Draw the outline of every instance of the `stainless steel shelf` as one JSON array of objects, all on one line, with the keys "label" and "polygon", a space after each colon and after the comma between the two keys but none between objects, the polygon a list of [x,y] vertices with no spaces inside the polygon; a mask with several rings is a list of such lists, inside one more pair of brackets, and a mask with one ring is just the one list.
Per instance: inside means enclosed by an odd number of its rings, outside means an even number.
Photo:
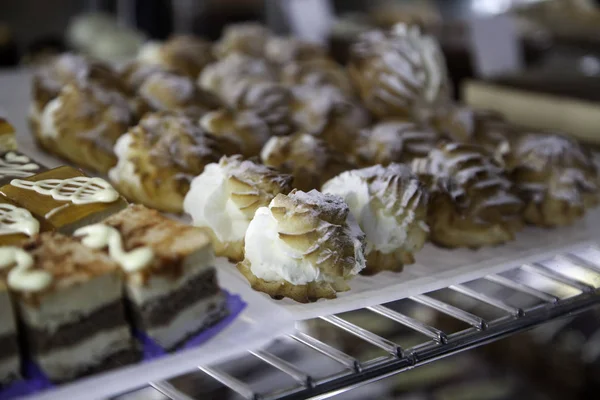
[{"label": "stainless steel shelf", "polygon": [[[320,321],[330,329],[352,335],[356,340],[374,348],[384,354],[362,361],[331,344],[318,331],[313,332],[300,328],[286,339],[312,351],[315,357],[325,357],[341,369],[318,377],[280,356],[266,350],[251,352],[252,356],[290,378],[290,386],[268,392],[260,392],[253,388],[253,384],[233,376],[219,366],[199,367],[197,374],[204,374],[236,394],[239,398],[272,400],[279,399],[325,399],[355,388],[503,338],[561,317],[574,315],[600,304],[600,260],[600,250],[590,247],[582,250],[582,254],[564,254],[555,258],[521,266],[497,275],[490,275],[478,280],[448,287],[445,296],[440,296],[440,291],[413,296],[403,301],[440,314],[469,327],[455,332],[446,332],[416,317],[397,310],[393,303],[369,307],[365,310],[392,324],[396,324],[427,339],[419,344],[406,347],[390,339],[348,320],[345,315],[321,316]],[[149,384],[168,398],[181,400],[193,398],[168,382],[154,382]],[[493,319],[480,315],[485,307],[492,311]],[[463,299],[457,306],[452,296]],[[600,351],[590,353],[600,357]]]}]

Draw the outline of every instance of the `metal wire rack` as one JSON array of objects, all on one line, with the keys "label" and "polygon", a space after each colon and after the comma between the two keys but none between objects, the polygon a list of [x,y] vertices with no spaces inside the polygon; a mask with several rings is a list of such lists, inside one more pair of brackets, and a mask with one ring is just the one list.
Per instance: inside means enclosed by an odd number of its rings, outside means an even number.
[{"label": "metal wire rack", "polygon": [[[319,355],[339,367],[335,372],[328,371],[319,374],[303,368],[284,354],[269,350],[251,351],[249,357],[260,363],[271,367],[289,379],[278,379],[286,382],[287,386],[263,392],[256,388],[251,379],[245,380],[228,371],[228,366],[200,366],[193,375],[204,374],[202,379],[209,377],[234,396],[218,398],[273,399],[325,399],[360,386],[500,339],[555,319],[584,311],[600,303],[600,260],[600,248],[587,247],[535,263],[526,264],[500,274],[490,275],[478,280],[451,286],[441,291],[425,293],[402,300],[403,304],[410,303],[437,313],[467,327],[455,332],[447,332],[400,309],[396,303],[372,306],[365,309],[387,323],[395,324],[428,340],[408,347],[350,320],[345,314],[320,317],[318,322],[332,332],[344,332],[358,342],[378,349],[379,355],[362,360],[339,348],[339,343],[332,345],[323,331],[305,329],[306,324],[298,325],[296,332],[281,340],[295,343],[313,352],[314,358]],[[170,381],[150,382],[149,386],[168,398],[179,400],[198,398],[188,394]],[[600,332],[595,339],[600,341]]]}]

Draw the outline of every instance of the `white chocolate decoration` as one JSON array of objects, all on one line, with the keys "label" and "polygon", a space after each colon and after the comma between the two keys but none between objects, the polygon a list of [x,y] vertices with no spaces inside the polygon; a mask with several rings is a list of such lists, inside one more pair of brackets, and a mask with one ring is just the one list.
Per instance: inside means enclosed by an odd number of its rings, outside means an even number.
[{"label": "white chocolate decoration", "polygon": [[7,176],[23,177],[27,177],[32,175],[36,171],[40,168],[39,165],[30,162],[31,160],[27,157],[23,155],[19,155],[13,152],[7,152],[3,158],[0,158],[0,178],[3,178]]},{"label": "white chocolate decoration", "polygon": [[68,201],[76,205],[96,203],[111,203],[119,199],[119,194],[108,182],[100,178],[94,177],[76,177],[65,179],[48,179],[35,182],[17,179],[11,180],[11,185],[17,187],[27,190],[32,190],[42,195],[51,196],[54,200],[61,201]]},{"label": "white chocolate decoration", "polygon": [[116,229],[107,225],[101,224],[94,224],[79,229],[74,232],[74,236],[83,237],[82,242],[85,246],[95,249],[101,249],[108,247],[110,257],[118,263],[124,271],[131,273],[136,272],[145,268],[150,265],[154,257],[154,253],[152,249],[148,247],[140,247],[127,253],[123,248],[123,242],[120,232]]},{"label": "white chocolate decoration", "polygon": [[39,232],[40,225],[38,220],[26,209],[9,204],[0,203],[0,235],[7,235],[21,233],[31,237]]},{"label": "white chocolate decoration", "polygon": [[9,287],[14,290],[26,292],[38,292],[45,289],[52,283],[53,277],[49,272],[42,270],[31,270],[34,264],[34,260],[32,256],[24,250],[18,247],[12,246],[0,247],[0,270],[15,266],[9,271],[7,282]]}]

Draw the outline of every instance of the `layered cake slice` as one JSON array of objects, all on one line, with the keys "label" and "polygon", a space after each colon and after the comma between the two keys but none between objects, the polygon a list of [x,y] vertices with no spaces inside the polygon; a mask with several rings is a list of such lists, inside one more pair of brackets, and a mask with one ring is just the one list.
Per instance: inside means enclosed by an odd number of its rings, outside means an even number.
[{"label": "layered cake slice", "polygon": [[15,317],[10,295],[4,279],[0,279],[0,387],[12,381],[20,376],[20,358]]},{"label": "layered cake slice", "polygon": [[82,237],[82,243],[93,248],[104,248],[112,258],[120,264],[126,276],[126,293],[136,328],[143,332],[164,348],[170,350],[183,343],[187,339],[215,323],[228,314],[225,295],[218,286],[212,248],[209,238],[201,228],[193,227],[168,219],[158,212],[139,205],[133,205],[110,217],[102,223],[81,228],[74,235]]},{"label": "layered cake slice", "polygon": [[66,381],[85,374],[98,372],[135,361],[140,357],[134,343],[125,316],[122,290],[123,284],[118,265],[103,252],[88,248],[72,238],[53,232],[46,232],[19,247],[10,246],[0,247],[0,266],[10,270],[7,275],[8,288],[14,293],[23,328],[24,339],[28,353],[46,375],[53,381]]},{"label": "layered cake slice", "polygon": [[79,170],[68,166],[63,166],[21,179],[14,179],[0,188],[0,192],[17,205],[28,210],[36,217],[47,222],[52,229],[64,234],[70,234],[79,227],[95,223],[126,207],[127,203],[109,183],[100,178],[87,176]]}]

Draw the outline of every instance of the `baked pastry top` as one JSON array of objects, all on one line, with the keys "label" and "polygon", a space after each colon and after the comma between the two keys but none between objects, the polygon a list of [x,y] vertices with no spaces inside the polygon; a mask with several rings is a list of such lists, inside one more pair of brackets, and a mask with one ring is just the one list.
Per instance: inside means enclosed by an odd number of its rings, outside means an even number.
[{"label": "baked pastry top", "polygon": [[217,58],[223,58],[233,53],[240,53],[249,55],[255,57],[263,57],[265,52],[265,46],[272,33],[264,26],[257,23],[248,22],[228,25],[224,30],[221,39],[215,43],[213,50]]},{"label": "baked pastry top", "polygon": [[218,161],[223,155],[239,153],[239,147],[223,138],[218,138],[206,132],[195,123],[195,121],[186,116],[166,113],[148,113],[138,124],[122,136],[115,147],[115,151],[118,157],[118,163],[109,173],[110,180],[123,195],[135,201],[163,211],[174,212],[182,212],[183,199],[188,190],[191,179],[201,173],[207,164]]},{"label": "baked pastry top", "polygon": [[439,135],[434,131],[427,128],[421,127],[415,123],[403,120],[386,120],[375,124],[361,131],[354,153],[358,164],[362,166],[369,166],[379,164],[385,166],[391,163],[406,163],[411,161],[416,158],[426,157],[429,153],[436,145],[440,139]]},{"label": "baked pastry top", "polygon": [[445,61],[439,45],[434,37],[421,32],[418,27],[399,23],[387,32],[376,30],[362,34],[359,39],[351,48],[349,71],[352,78],[366,107],[379,118],[396,117],[408,117],[420,121],[428,116],[431,111],[449,99],[449,85]]},{"label": "baked pastry top", "polygon": [[243,257],[243,241],[248,225],[259,207],[267,206],[274,197],[280,193],[286,194],[292,189],[291,185],[292,177],[260,164],[246,160],[238,155],[229,157],[222,157],[218,163],[210,164],[206,166],[202,174],[192,180],[190,190],[187,194],[184,201],[184,211],[192,216],[194,225],[207,228],[213,240],[215,251],[218,256],[225,256],[236,261],[241,261]]},{"label": "baked pastry top", "polygon": [[348,155],[354,151],[360,130],[368,125],[370,121],[369,113],[358,103],[346,95],[337,87],[329,85],[299,85],[292,88],[292,92],[294,96],[294,101],[292,109],[294,118],[299,132],[309,133],[326,141],[332,147]]},{"label": "baked pastry top", "polygon": [[323,140],[308,134],[298,134],[288,136],[273,137],[266,143],[261,152],[261,159],[264,164],[290,174],[294,177],[293,188],[308,191],[320,187],[326,181],[344,171],[352,169],[353,165],[346,156],[332,148]]},{"label": "baked pastry top", "polygon": [[348,207],[339,196],[326,195],[314,190],[307,193],[301,191],[293,190],[289,195],[278,194],[267,207],[259,208],[249,226],[245,238],[245,259],[237,267],[248,279],[255,290],[263,291],[275,298],[288,297],[300,302],[314,301],[320,298],[335,298],[336,292],[350,289],[346,281],[360,272],[365,266],[363,251],[364,235],[350,216]]},{"label": "baked pastry top", "polygon": [[198,118],[211,110],[218,108],[221,104],[218,98],[213,94],[198,88],[193,80],[185,76],[167,72],[156,72],[147,77],[141,85],[139,89],[139,96],[145,101],[152,111],[167,111],[180,112],[195,118]]},{"label": "baked pastry top", "polygon": [[549,227],[567,225],[582,217],[587,209],[597,204],[600,185],[598,170],[591,153],[575,140],[562,135],[549,133],[531,133],[519,137],[511,144],[511,150],[506,158],[506,165],[521,197],[526,204],[525,215],[526,222]]},{"label": "baked pastry top", "polygon": [[366,236],[366,246],[367,268],[361,273],[374,273],[384,270],[401,271],[404,264],[414,264],[414,253],[422,248],[428,236],[429,230],[427,224],[428,191],[407,165],[391,164],[385,167],[378,165],[372,167],[344,172],[325,183],[322,192],[341,196],[348,205],[353,215]]},{"label": "baked pastry top", "polygon": [[113,148],[116,141],[136,120],[136,114],[127,98],[122,93],[91,82],[74,81],[64,86],[57,97],[47,104],[41,117],[37,140],[42,147],[82,167],[101,172],[107,172],[116,162]]},{"label": "baked pastry top", "polygon": [[187,35],[177,35],[172,37],[163,43],[150,42],[146,44],[141,48],[137,58],[139,62],[146,64],[159,66],[160,68],[174,72],[188,77],[192,79],[196,79],[205,66],[214,60],[211,49],[212,47],[211,43],[201,38]]},{"label": "baked pastry top", "polygon": [[479,146],[456,143],[442,143],[430,152],[427,158],[415,159],[412,164],[413,170],[429,184],[432,198],[430,203],[428,223],[431,230],[430,239],[437,244],[449,247],[468,247],[475,248],[487,245],[497,245],[513,239],[515,232],[522,226],[522,208],[523,204],[517,195],[514,186],[501,166],[488,156],[483,148]]}]

